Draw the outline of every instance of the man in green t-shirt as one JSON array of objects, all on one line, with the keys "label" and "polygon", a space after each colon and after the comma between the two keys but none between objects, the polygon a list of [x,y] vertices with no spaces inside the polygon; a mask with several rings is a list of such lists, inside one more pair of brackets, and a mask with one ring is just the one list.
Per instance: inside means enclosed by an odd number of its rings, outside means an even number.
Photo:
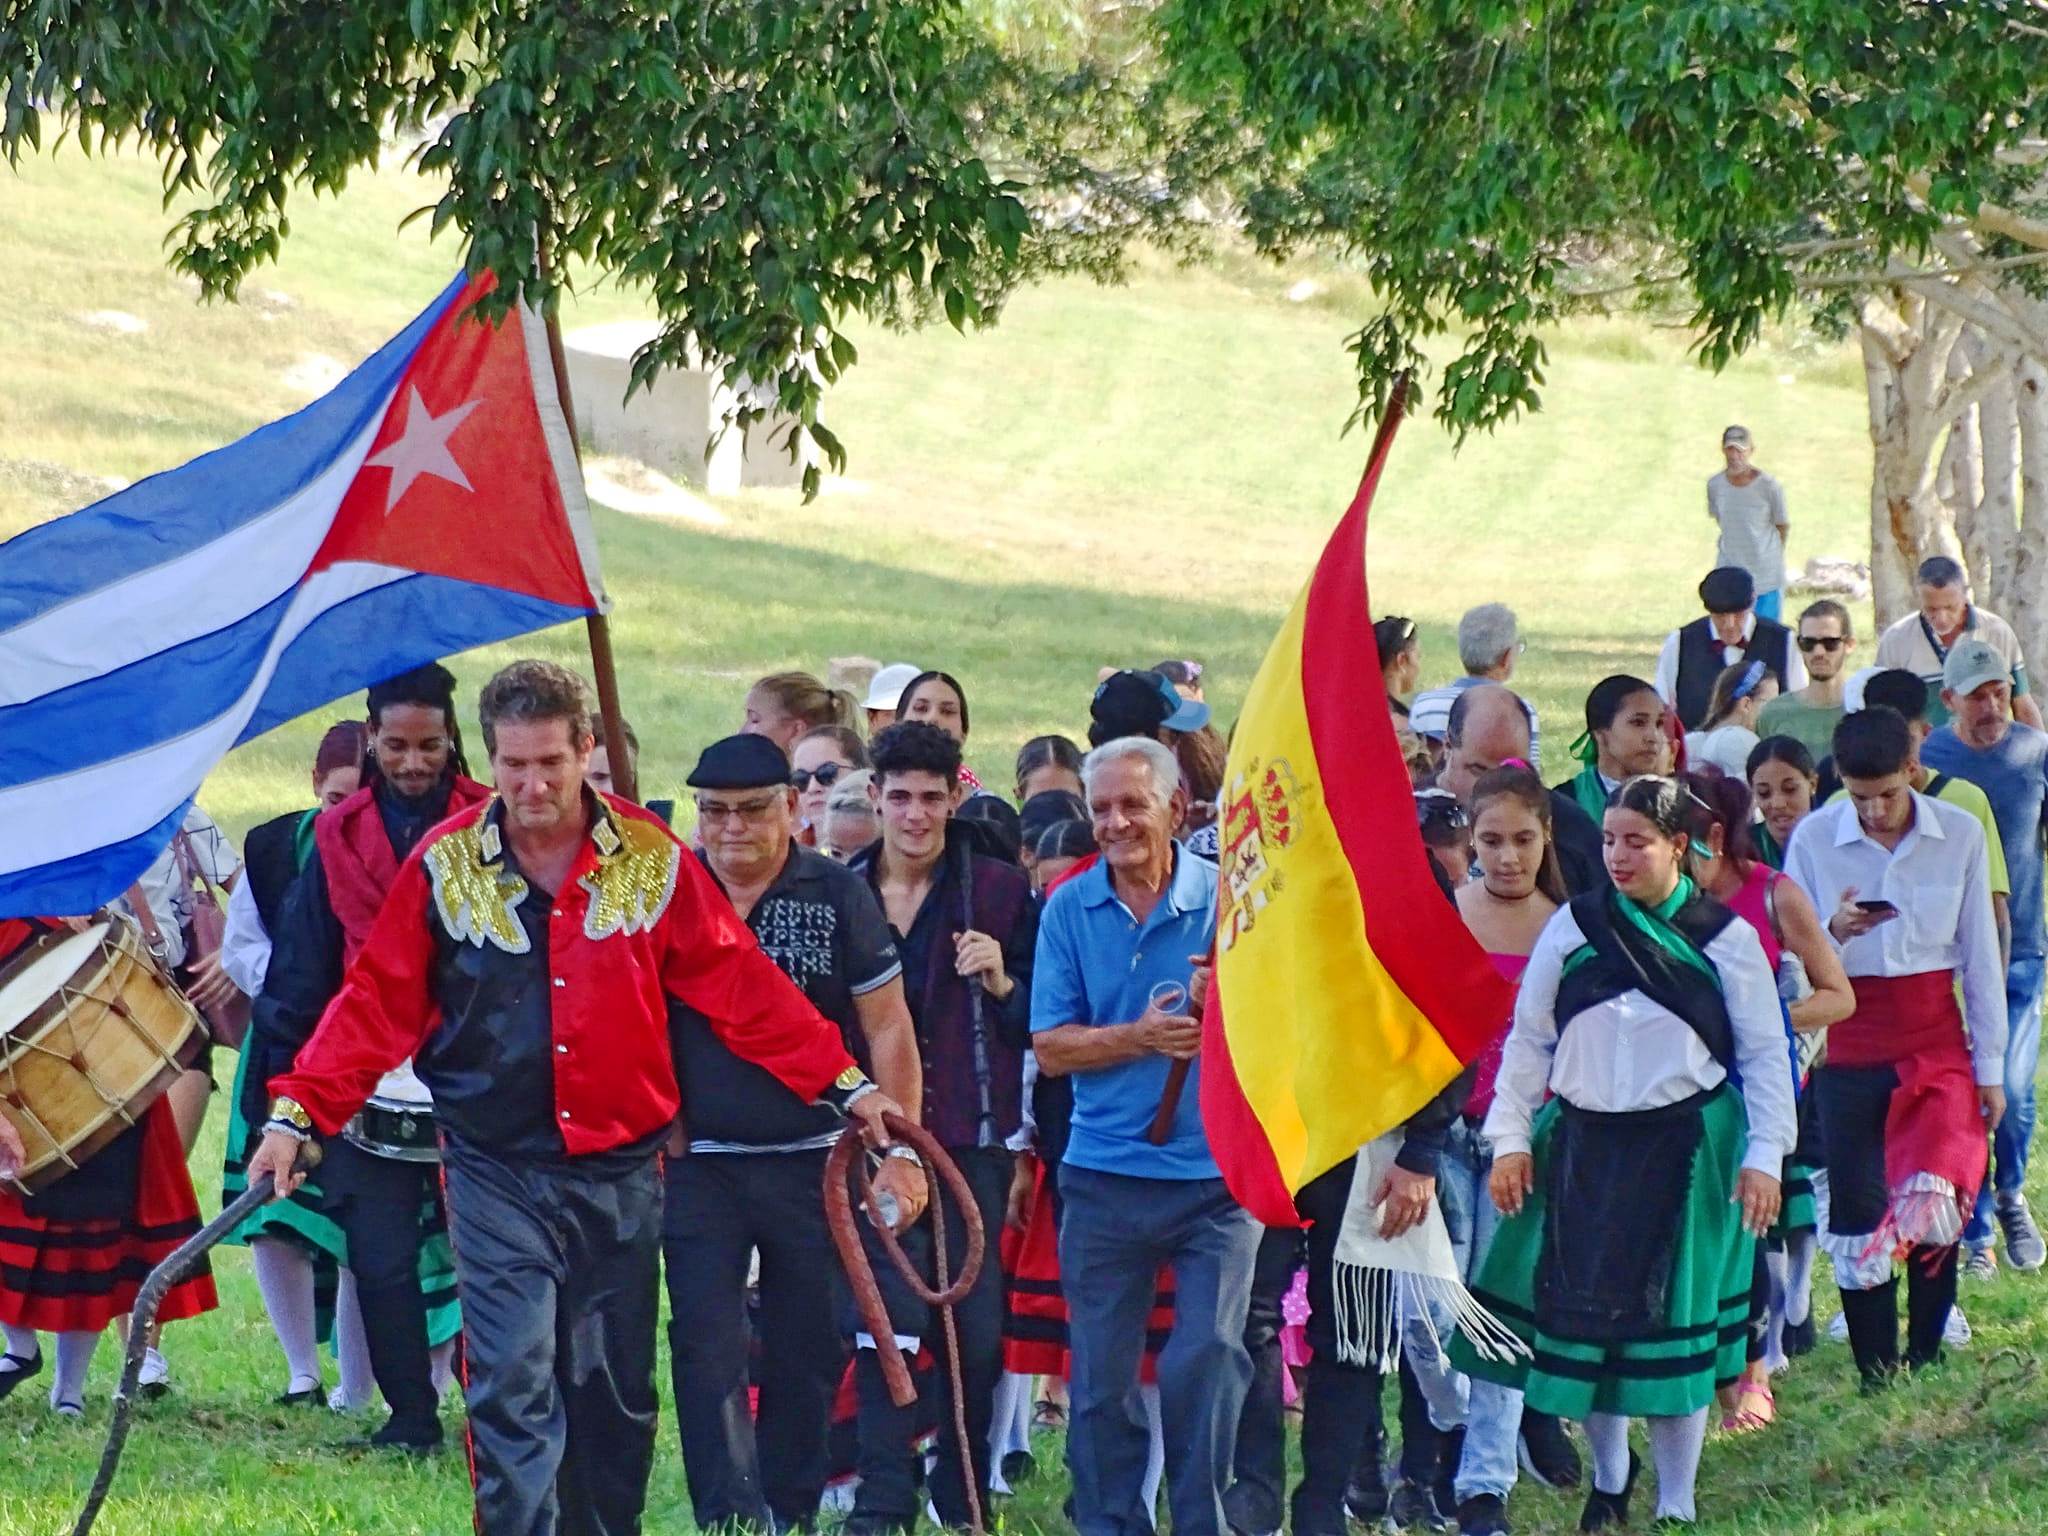
[{"label": "man in green t-shirt", "polygon": [[1849,670],[1848,659],[1855,646],[1848,609],[1832,599],[1821,599],[1805,607],[1799,618],[1796,641],[1810,681],[1795,691],[1783,692],[1762,707],[1756,728],[1759,737],[1783,735],[1795,738],[1807,747],[1817,762],[1831,754],[1833,731],[1844,715],[1843,692]]}]

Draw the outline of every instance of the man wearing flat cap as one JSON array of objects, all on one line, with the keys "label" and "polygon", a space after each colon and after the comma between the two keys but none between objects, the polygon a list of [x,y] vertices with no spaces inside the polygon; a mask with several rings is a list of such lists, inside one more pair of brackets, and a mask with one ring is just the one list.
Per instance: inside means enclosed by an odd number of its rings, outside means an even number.
[{"label": "man wearing flat cap", "polygon": [[1688,732],[1702,728],[1716,677],[1727,667],[1760,659],[1785,693],[1806,687],[1808,676],[1786,626],[1755,613],[1755,584],[1749,572],[1738,566],[1721,566],[1708,573],[1698,588],[1705,614],[1669,634],[1663,644],[1654,678],[1657,692],[1678,715]]},{"label": "man wearing flat cap", "polygon": [[[827,1429],[844,1359],[835,1303],[837,1265],[820,1196],[827,1157],[845,1122],[827,1108],[803,1103],[761,1068],[735,1054],[701,1016],[679,1003],[670,1009],[688,1150],[668,1162],[664,1230],[674,1397],[686,1476],[698,1529],[801,1527],[814,1520],[827,1476]],[[826,1018],[885,1093],[914,1116],[921,1101],[920,1059],[896,944],[865,879],[794,839],[797,799],[788,759],[769,737],[737,734],[707,746],[686,782],[694,792],[703,864],[766,954]],[[893,1148],[876,1180],[913,1220],[923,1206],[925,1185],[906,1148]],[[750,1416],[747,1290],[750,1254],[760,1254],[760,1413]]]}]

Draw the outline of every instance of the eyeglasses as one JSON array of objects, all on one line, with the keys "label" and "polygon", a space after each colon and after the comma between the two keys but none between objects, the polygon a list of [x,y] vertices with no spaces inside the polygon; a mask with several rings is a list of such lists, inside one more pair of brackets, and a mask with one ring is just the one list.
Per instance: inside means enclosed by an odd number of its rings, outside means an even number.
[{"label": "eyeglasses", "polygon": [[1811,637],[1802,635],[1797,638],[1798,648],[1803,652],[1810,653],[1816,650],[1823,650],[1832,653],[1840,649],[1847,643],[1845,637]]},{"label": "eyeglasses", "polygon": [[732,804],[698,799],[696,803],[700,823],[715,824],[734,820],[745,821],[756,821],[767,815],[777,804],[780,796],[769,796]]},{"label": "eyeglasses", "polygon": [[820,786],[828,788],[834,784],[843,773],[849,771],[849,765],[833,762],[821,765],[815,769],[797,769],[792,775],[792,783],[800,793],[806,791],[814,780]]}]

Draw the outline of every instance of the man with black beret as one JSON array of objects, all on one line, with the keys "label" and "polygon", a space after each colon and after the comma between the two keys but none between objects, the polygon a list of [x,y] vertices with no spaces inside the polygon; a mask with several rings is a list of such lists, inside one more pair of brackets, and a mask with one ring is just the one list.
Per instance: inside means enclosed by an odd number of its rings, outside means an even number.
[{"label": "man with black beret", "polygon": [[1755,613],[1755,585],[1749,572],[1738,566],[1723,566],[1710,571],[1700,584],[1699,593],[1705,614],[1669,634],[1663,644],[1654,678],[1657,691],[1690,731],[1700,729],[1705,718],[1716,677],[1729,666],[1761,659],[1784,693],[1805,687],[1809,678],[1786,626]]},{"label": "man with black beret", "polygon": [[[671,1018],[688,1151],[668,1161],[664,1233],[676,1415],[696,1526],[704,1530],[742,1525],[762,1530],[806,1526],[814,1519],[827,1475],[827,1430],[844,1358],[835,1302],[836,1262],[820,1196],[826,1159],[845,1122],[831,1110],[802,1103],[765,1071],[735,1055],[693,1010],[672,1004]],[[736,734],[707,746],[686,782],[695,793],[701,860],[770,958],[839,1029],[848,1048],[890,1097],[914,1114],[921,1097],[920,1061],[895,943],[865,879],[794,839],[797,800],[787,756],[768,736]],[[924,1204],[924,1181],[908,1148],[895,1147],[876,1180],[913,1220]],[[749,1414],[747,1287],[750,1253],[760,1252],[760,1409]]]}]

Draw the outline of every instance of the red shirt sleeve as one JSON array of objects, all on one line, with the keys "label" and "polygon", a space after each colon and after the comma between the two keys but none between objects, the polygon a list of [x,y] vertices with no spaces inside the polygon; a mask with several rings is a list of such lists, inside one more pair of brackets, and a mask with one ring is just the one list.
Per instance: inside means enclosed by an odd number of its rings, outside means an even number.
[{"label": "red shirt sleeve", "polygon": [[434,949],[428,914],[430,892],[420,850],[402,868],[359,955],[349,967],[342,986],[288,1072],[270,1080],[271,1094],[291,1097],[304,1107],[323,1136],[337,1134],[368,1098],[383,1075],[419,1051],[437,1016],[428,985]]},{"label": "red shirt sleeve", "polygon": [[679,862],[678,888],[665,913],[661,967],[664,990],[703,1015],[722,1042],[738,1056],[765,1069],[806,1102],[814,1101],[854,1062],[834,1026],[760,949],[753,935],[695,857],[684,855]]}]

